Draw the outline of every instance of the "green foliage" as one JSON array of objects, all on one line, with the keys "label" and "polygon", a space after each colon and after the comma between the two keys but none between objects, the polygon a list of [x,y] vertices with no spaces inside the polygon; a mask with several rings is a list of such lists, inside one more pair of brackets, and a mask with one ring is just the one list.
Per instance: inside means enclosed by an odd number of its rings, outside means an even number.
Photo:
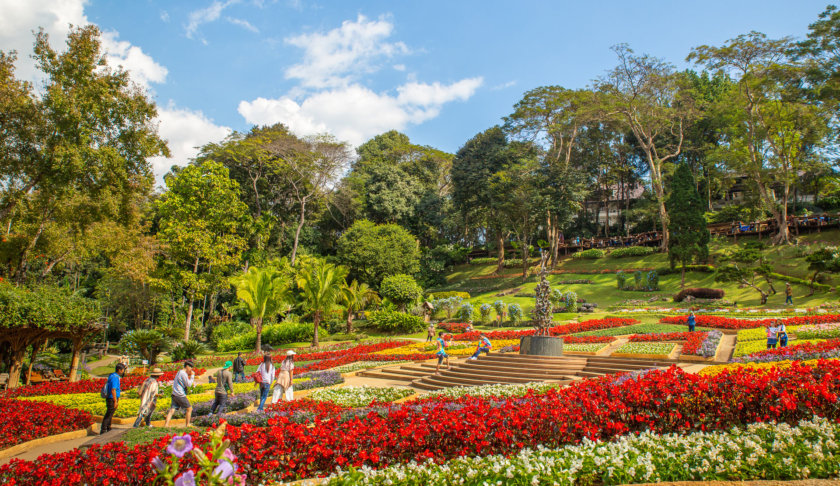
[{"label": "green foliage", "polygon": [[653,291],[659,290],[659,278],[658,273],[654,270],[648,272],[646,277],[647,283],[647,289]]},{"label": "green foliage", "polygon": [[463,303],[459,309],[457,317],[462,320],[466,322],[471,322],[474,312],[474,307],[469,303]]},{"label": "green foliage", "polygon": [[480,257],[478,258],[473,258],[468,262],[472,265],[481,265],[494,264],[498,262],[498,258],[494,257]]},{"label": "green foliage", "polygon": [[483,324],[489,322],[491,314],[493,311],[493,306],[485,303],[480,306],[479,311],[480,322]]},{"label": "green foliage", "polygon": [[622,290],[626,288],[627,286],[627,276],[624,272],[620,271],[619,270],[616,274],[617,280],[617,285],[618,289]]},{"label": "green foliage", "polygon": [[835,273],[840,271],[840,250],[836,247],[827,247],[814,251],[805,258],[809,265],[808,269],[814,272],[808,284],[815,288],[817,284],[815,284],[816,280],[820,273],[827,272]]},{"label": "green foliage", "polygon": [[523,320],[523,312],[521,307],[519,304],[513,303],[508,308],[508,314],[512,323],[517,324]]},{"label": "green foliage", "polygon": [[567,291],[563,296],[563,303],[565,306],[565,312],[569,312],[573,313],[578,311],[578,296],[576,292],[572,291]]},{"label": "green foliage", "polygon": [[[691,271],[695,272],[710,273],[715,273],[715,267],[711,265],[701,264],[703,265],[686,265],[685,268],[687,272]],[[672,269],[669,267],[661,268],[656,271],[661,275],[669,275],[682,272],[681,269]]]},{"label": "green foliage", "polygon": [[593,248],[587,250],[579,251],[572,254],[572,257],[576,259],[599,259],[605,257],[606,254],[604,250]]},{"label": "green foliage", "polygon": [[398,306],[403,312],[407,305],[415,302],[422,297],[423,291],[422,289],[411,276],[403,274],[398,274],[385,277],[382,281],[380,288],[380,294]]},{"label": "green foliage", "polygon": [[643,285],[643,274],[642,272],[638,270],[634,272],[634,275],[635,289],[641,289]]},{"label": "green foliage", "polygon": [[192,340],[184,341],[178,344],[173,348],[171,353],[173,361],[179,361],[187,359],[193,359],[197,356],[205,351],[205,347],[199,342]]},{"label": "green foliage", "polygon": [[273,267],[260,268],[252,265],[245,274],[230,278],[231,282],[236,288],[236,296],[244,305],[256,331],[255,352],[260,352],[263,322],[266,317],[272,318],[282,311],[287,311],[295,299],[291,289],[291,279]]},{"label": "green foliage", "polygon": [[668,243],[669,258],[672,267],[679,263],[684,266],[691,263],[695,260],[706,260],[709,254],[708,247],[710,236],[704,214],[705,204],[697,191],[694,178],[687,163],[678,164],[672,183],[672,191],[666,204],[670,217],[670,239]]},{"label": "green foliage", "polygon": [[460,308],[461,304],[464,299],[458,295],[452,295],[454,296],[434,300],[432,304],[435,310],[443,310],[446,314],[447,320],[451,318],[453,313],[454,313]]},{"label": "green foliage", "polygon": [[428,299],[444,299],[452,297],[459,297],[463,299],[467,300],[471,298],[469,292],[453,291],[444,291],[442,292],[437,292],[429,293],[427,296]]},{"label": "green foliage", "polygon": [[343,290],[346,284],[347,268],[328,263],[324,259],[314,258],[303,263],[297,278],[297,284],[303,299],[303,307],[313,315],[313,336],[312,345],[317,347],[319,339],[319,327],[324,317],[341,301]]},{"label": "green foliage", "polygon": [[350,284],[345,286],[342,292],[340,303],[345,307],[347,314],[347,322],[346,333],[352,333],[352,320],[354,315],[365,310],[368,305],[379,303],[381,300],[378,294],[366,284],[355,280]]},{"label": "green foliage", "polygon": [[[240,321],[231,321],[227,322],[224,322],[216,326],[213,330],[211,340],[212,344],[219,350],[219,343],[223,341],[227,341],[249,333],[253,331],[254,335],[254,343],[256,339],[256,331],[249,323]],[[229,348],[224,350],[235,349],[245,349],[243,348]]]},{"label": "green foliage", "polygon": [[420,264],[419,281],[425,288],[442,285],[446,283],[446,274],[452,267],[455,264],[464,262],[469,251],[468,248],[457,245],[439,245],[429,249],[424,249],[421,257]]},{"label": "green foliage", "polygon": [[[264,326],[262,336],[262,344],[267,344],[273,346],[280,346],[291,343],[308,341],[313,337],[314,331],[312,324],[304,322],[281,322]],[[244,322],[246,328],[245,332],[239,333],[218,340],[216,346],[218,351],[225,352],[254,349],[256,341],[256,331]],[[327,336],[328,330],[322,327],[319,331]]]},{"label": "green foliage", "polygon": [[412,333],[420,331],[425,328],[425,324],[422,318],[387,308],[369,313],[367,319],[368,325],[381,332],[394,333]]},{"label": "green foliage", "polygon": [[337,241],[337,257],[339,262],[349,267],[351,276],[377,289],[384,278],[389,275],[401,274],[414,275],[419,269],[420,253],[417,240],[405,229],[395,224],[377,225],[370,221],[361,220],[354,223]]},{"label": "green foliage", "polygon": [[622,247],[610,251],[609,257],[613,258],[636,257],[651,255],[656,252],[656,248],[643,246],[632,246],[628,247]]},{"label": "green foliage", "polygon": [[139,329],[129,331],[123,335],[119,343],[119,348],[123,353],[131,355],[139,355],[148,361],[150,365],[156,364],[158,355],[163,352],[168,350],[170,346],[170,338],[156,330],[147,330]]},{"label": "green foliage", "polygon": [[10,335],[17,331],[26,331],[31,333],[36,330],[49,333],[64,334],[68,336],[81,336],[102,330],[98,322],[101,315],[99,302],[71,293],[68,289],[45,285],[32,288],[16,287],[5,282],[0,282],[0,328],[3,334]]},{"label": "green foliage", "polygon": [[492,305],[496,313],[498,320],[501,322],[507,314],[507,306],[505,302],[501,300],[495,300]]}]

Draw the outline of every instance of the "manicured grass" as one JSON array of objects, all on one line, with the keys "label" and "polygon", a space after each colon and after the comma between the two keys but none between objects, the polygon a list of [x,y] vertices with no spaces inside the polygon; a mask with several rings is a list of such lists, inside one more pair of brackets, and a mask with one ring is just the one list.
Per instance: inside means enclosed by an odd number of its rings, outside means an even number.
[{"label": "manicured grass", "polygon": [[131,448],[136,445],[150,442],[161,437],[173,434],[182,434],[197,431],[202,431],[206,428],[198,427],[192,427],[188,428],[178,427],[171,427],[167,428],[159,427],[150,427],[145,427],[134,428],[130,429],[119,438],[125,443],[127,447]]},{"label": "manicured grass", "polygon": [[[613,336],[633,334],[647,334],[656,333],[679,332],[684,332],[688,331],[687,325],[644,324],[637,324],[630,326],[589,331],[573,334],[573,336]],[[701,331],[705,331],[709,328],[697,327],[696,330]]]}]

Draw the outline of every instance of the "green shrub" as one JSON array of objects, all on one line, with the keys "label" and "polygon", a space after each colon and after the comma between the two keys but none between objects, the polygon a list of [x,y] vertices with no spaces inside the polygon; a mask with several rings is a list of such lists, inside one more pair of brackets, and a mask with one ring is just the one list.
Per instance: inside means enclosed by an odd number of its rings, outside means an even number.
[{"label": "green shrub", "polygon": [[446,299],[452,297],[459,297],[465,300],[472,298],[468,292],[452,291],[443,291],[441,292],[436,292],[430,293],[426,296],[427,300]]},{"label": "green shrub", "polygon": [[604,250],[594,248],[586,250],[577,252],[571,255],[574,259],[598,259],[603,258],[606,254]]},{"label": "green shrub", "polygon": [[173,361],[179,361],[187,359],[193,359],[198,355],[205,351],[205,347],[197,341],[190,340],[188,341],[182,342],[173,348],[172,353],[172,357]]},{"label": "green shrub", "polygon": [[565,306],[565,312],[578,312],[578,298],[577,294],[573,291],[567,291],[563,296],[563,302]]},{"label": "green shrub", "polygon": [[643,285],[643,276],[642,272],[637,270],[634,274],[635,289],[642,289]]},{"label": "green shrub", "polygon": [[[805,286],[811,286],[810,280],[795,277],[772,272],[767,274],[772,278],[794,284],[797,284]],[[812,285],[815,289],[823,291],[827,291],[831,289],[831,285],[821,284],[816,282]]]},{"label": "green shrub", "polygon": [[498,258],[494,257],[481,257],[479,258],[473,258],[468,262],[472,265],[479,265],[494,264],[498,262]]},{"label": "green shrub", "polygon": [[249,332],[253,329],[250,323],[242,321],[229,321],[217,325],[214,329],[211,337],[211,341],[214,346],[218,346],[218,343],[223,340],[228,340]]},{"label": "green shrub", "polygon": [[119,343],[119,348],[123,353],[133,355],[138,354],[148,361],[150,365],[155,365],[159,354],[164,351],[168,350],[170,346],[170,339],[162,333],[156,330],[145,330],[140,329],[127,332],[122,337]]},{"label": "green shrub", "polygon": [[657,250],[653,247],[639,246],[631,246],[629,247],[623,247],[612,250],[608,255],[612,258],[637,257],[651,255]]},{"label": "green shrub", "polygon": [[508,308],[508,314],[511,321],[515,324],[523,320],[523,312],[521,307],[519,304],[513,303]]},{"label": "green shrub", "polygon": [[458,311],[458,317],[466,322],[472,321],[472,317],[474,313],[474,307],[469,303],[463,303]]},{"label": "green shrub", "polygon": [[493,311],[493,306],[486,303],[481,305],[479,309],[480,321],[482,324],[486,324],[490,320],[490,316]]},{"label": "green shrub", "polygon": [[384,308],[381,310],[368,313],[368,325],[381,332],[392,333],[411,333],[419,331],[425,328],[425,324],[422,318],[405,313],[397,311],[393,309]]},{"label": "green shrub", "polygon": [[[695,265],[686,265],[686,271],[700,272],[705,273],[715,273],[715,267],[711,265],[701,264]],[[682,266],[676,266],[673,270],[669,267],[658,269],[657,271],[659,275],[663,275],[680,274],[682,270]]]},{"label": "green shrub", "polygon": [[388,299],[399,307],[404,310],[407,304],[413,303],[421,297],[423,293],[422,289],[411,276],[403,274],[398,274],[385,277],[381,283],[380,292],[381,296]]},{"label": "green shrub", "polygon": [[647,290],[659,290],[659,277],[656,271],[654,270],[647,273]]},{"label": "green shrub", "polygon": [[[274,346],[279,346],[290,343],[307,341],[311,339],[314,331],[314,327],[312,323],[300,322],[283,322],[263,326],[262,343]],[[256,331],[249,326],[249,330],[245,332],[226,339],[220,339],[216,345],[218,351],[230,351],[246,349],[253,349],[256,342]],[[319,335],[328,335],[328,331],[322,327],[319,331]]]},{"label": "green shrub", "polygon": [[623,272],[622,271],[618,271],[616,275],[617,279],[617,286],[619,290],[623,290],[623,289],[627,288],[627,275]]}]

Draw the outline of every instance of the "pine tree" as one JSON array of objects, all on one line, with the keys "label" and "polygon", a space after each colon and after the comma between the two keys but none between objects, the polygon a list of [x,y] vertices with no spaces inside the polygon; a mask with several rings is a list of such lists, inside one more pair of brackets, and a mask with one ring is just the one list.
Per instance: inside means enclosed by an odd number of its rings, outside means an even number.
[{"label": "pine tree", "polygon": [[708,257],[708,244],[710,237],[704,214],[704,203],[697,190],[693,176],[687,164],[678,164],[673,178],[671,194],[668,199],[667,204],[670,220],[671,237],[668,246],[670,262],[673,269],[678,262],[682,264],[682,274],[681,287],[685,285],[685,267],[695,259],[705,261]]}]

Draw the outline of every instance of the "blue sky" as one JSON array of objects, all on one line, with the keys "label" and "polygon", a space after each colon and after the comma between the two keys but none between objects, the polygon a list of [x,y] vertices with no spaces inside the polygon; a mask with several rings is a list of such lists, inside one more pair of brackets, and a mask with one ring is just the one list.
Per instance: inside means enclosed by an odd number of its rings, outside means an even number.
[{"label": "blue sky", "polygon": [[[634,50],[663,58],[681,67],[692,46],[718,43],[754,29],[773,37],[802,36],[826,5],[826,1],[761,1],[743,0],[691,2],[655,1],[532,1],[318,2],[305,0],[211,1],[0,0],[0,49],[31,53],[32,30],[44,26],[57,46],[67,31],[67,24],[96,23],[106,34],[105,45],[114,64],[124,65],[138,82],[148,88],[160,107],[160,131],[170,142],[174,158],[153,161],[159,178],[173,164],[184,164],[195,152],[194,146],[223,138],[231,130],[246,131],[254,124],[285,122],[301,135],[327,131],[355,145],[392,127],[407,133],[414,142],[454,152],[471,136],[499,122],[528,89],[550,84],[581,88],[615,64],[610,46],[626,41]],[[18,72],[38,79],[25,55]]]}]

